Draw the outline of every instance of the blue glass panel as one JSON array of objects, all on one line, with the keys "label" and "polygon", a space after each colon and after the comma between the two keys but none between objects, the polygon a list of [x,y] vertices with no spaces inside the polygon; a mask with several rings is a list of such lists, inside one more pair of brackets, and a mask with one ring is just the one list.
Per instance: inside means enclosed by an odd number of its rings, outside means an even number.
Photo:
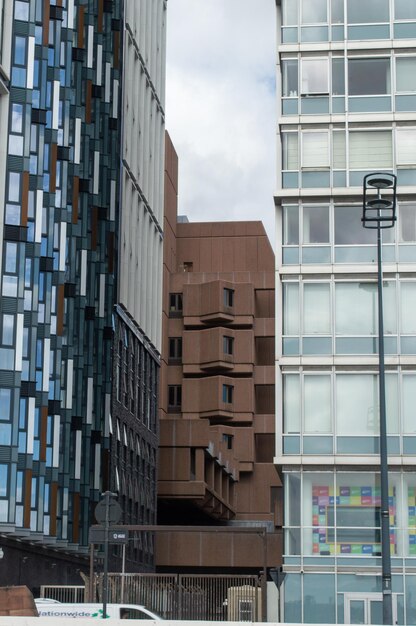
[{"label": "blue glass panel", "polygon": [[331,250],[329,246],[318,246],[314,247],[302,247],[302,263],[306,264],[325,263],[331,263]]},{"label": "blue glass panel", "polygon": [[299,264],[299,248],[297,247],[286,247],[284,248],[283,249],[283,263],[286,264]]},{"label": "blue glass panel", "polygon": [[411,23],[394,23],[394,38],[416,38],[416,23],[415,22]]},{"label": "blue glass panel", "polygon": [[343,41],[344,39],[344,29],[343,25],[333,25],[332,28],[332,41]]},{"label": "blue glass panel", "polygon": [[354,354],[358,355],[363,354],[377,354],[377,338],[373,337],[336,337],[336,354]]},{"label": "blue glass panel", "polygon": [[15,356],[14,349],[12,349],[0,348],[0,368],[3,370],[14,370],[14,354]]},{"label": "blue glass panel", "polygon": [[400,438],[397,436],[390,436],[388,437],[387,438],[387,449],[389,454],[400,454]]},{"label": "blue glass panel", "polygon": [[416,454],[416,437],[410,437],[406,436],[404,437],[403,438],[403,453],[405,454],[409,454],[413,455]]},{"label": "blue glass panel", "polygon": [[11,424],[7,424],[4,423],[0,424],[0,445],[11,445]]},{"label": "blue glass panel", "polygon": [[401,354],[416,354],[416,337],[403,337],[402,335],[401,340]]},{"label": "blue glass panel", "polygon": [[299,342],[299,338],[291,337],[286,337],[284,338],[283,339],[283,354],[286,355],[299,355],[300,353]]},{"label": "blue glass panel", "polygon": [[416,185],[416,169],[399,169],[401,170],[397,170],[397,184],[406,186],[409,185]]},{"label": "blue glass panel", "polygon": [[333,436],[321,436],[311,437],[303,436],[303,454],[333,454]]},{"label": "blue glass panel", "polygon": [[416,108],[416,95],[402,95],[400,96],[396,96],[395,101],[395,105],[396,111],[414,111]]},{"label": "blue glass panel", "polygon": [[0,497],[4,497],[7,495],[8,479],[8,466],[4,464],[0,464]]},{"label": "blue glass panel", "polygon": [[282,102],[282,114],[285,115],[297,115],[298,113],[298,99],[290,98],[292,99],[283,99]]},{"label": "blue glass panel", "polygon": [[415,262],[416,258],[416,246],[412,245],[399,245],[399,262]]},{"label": "blue glass panel", "polygon": [[300,437],[298,436],[284,436],[283,441],[283,450],[284,454],[300,454]]},{"label": "blue glass panel", "polygon": [[0,388],[0,419],[5,420],[10,419],[10,413],[11,393],[11,389],[4,388]]},{"label": "blue glass panel", "polygon": [[[302,623],[302,604],[301,600],[302,595],[301,580],[301,574],[297,573],[288,573],[286,576],[284,586],[285,591],[284,600],[284,614],[286,623]],[[285,557],[285,563],[289,562],[288,557]],[[295,562],[299,562],[297,558]]]},{"label": "blue glass panel", "polygon": [[283,27],[282,30],[282,43],[297,43],[298,41],[298,31],[297,27]]},{"label": "blue glass panel", "polygon": [[18,452],[26,453],[26,432],[19,432],[18,445]]},{"label": "blue glass panel", "polygon": [[344,96],[333,96],[332,99],[332,112],[335,113],[341,113],[341,114],[345,112],[345,100]]},{"label": "blue glass panel", "polygon": [[[369,170],[367,171],[362,170],[364,171],[350,171],[350,178],[349,182],[350,186],[358,186],[362,187],[363,181],[364,176],[373,172]],[[392,174],[394,172],[391,170],[382,169],[379,173],[388,173]]]},{"label": "blue glass panel", "polygon": [[392,107],[391,102],[391,96],[376,96],[372,97],[360,96],[356,96],[354,97],[349,97],[348,101],[349,103],[349,111],[353,113],[356,112],[378,112],[391,111]]},{"label": "blue glass panel", "polygon": [[[395,249],[393,245],[383,245],[382,248],[382,260],[388,262],[395,262],[396,258],[395,257]],[[387,233],[391,233],[393,231],[387,229],[383,231],[383,237],[384,235],[387,239]]]},{"label": "blue glass panel", "polygon": [[301,114],[329,114],[329,97],[322,96],[311,96],[309,97],[301,97]]},{"label": "blue glass panel", "polygon": [[302,187],[307,188],[330,187],[330,173],[328,169],[328,171],[314,172],[302,172]]},{"label": "blue glass panel", "polygon": [[389,39],[390,35],[390,29],[389,24],[375,25],[365,24],[367,25],[348,26],[348,40],[358,40],[381,39]]},{"label": "blue glass panel", "polygon": [[298,183],[298,174],[295,172],[284,172],[282,175],[282,183],[283,188],[296,188],[299,186]]},{"label": "blue glass panel", "polygon": [[333,186],[336,187],[346,187],[346,172],[344,171],[336,171],[334,172],[333,173]]},{"label": "blue glass panel", "polygon": [[378,437],[337,437],[337,452],[343,454],[377,454],[379,451],[379,441]]},{"label": "blue glass panel", "polygon": [[25,87],[26,85],[26,70],[25,68],[13,67],[12,70],[12,77],[11,81],[13,86],[18,87]]},{"label": "blue glass panel", "polygon": [[329,39],[328,26],[312,26],[308,27],[301,27],[301,42],[315,42],[328,41]]},{"label": "blue glass panel", "polygon": [[302,353],[305,355],[327,355],[332,353],[332,341],[331,337],[303,337],[303,348]]},{"label": "blue glass panel", "polygon": [[343,247],[335,247],[335,263],[361,263],[376,262],[377,258],[377,252],[376,247],[370,246],[347,246]]}]

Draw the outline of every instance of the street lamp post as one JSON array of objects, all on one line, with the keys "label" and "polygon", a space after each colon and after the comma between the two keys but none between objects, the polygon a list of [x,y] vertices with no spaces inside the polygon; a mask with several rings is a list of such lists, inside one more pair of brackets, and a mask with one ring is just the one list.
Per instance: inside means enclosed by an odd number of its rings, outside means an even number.
[{"label": "street lamp post", "polygon": [[364,228],[377,229],[378,309],[378,337],[379,371],[380,463],[381,513],[382,592],[383,606],[383,625],[393,625],[392,614],[391,563],[390,546],[389,501],[388,470],[387,439],[385,389],[384,341],[382,283],[382,242],[381,233],[382,229],[394,227],[396,219],[396,176],[392,174],[380,173],[372,173],[364,176],[363,189],[363,206],[362,221]]}]

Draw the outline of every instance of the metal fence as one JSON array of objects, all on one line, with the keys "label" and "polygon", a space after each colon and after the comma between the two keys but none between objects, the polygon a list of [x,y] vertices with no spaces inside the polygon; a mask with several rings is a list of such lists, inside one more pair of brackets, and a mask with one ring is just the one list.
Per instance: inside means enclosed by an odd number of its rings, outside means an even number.
[{"label": "metal fence", "polygon": [[40,586],[40,597],[56,600],[65,603],[83,603],[85,600],[85,586],[79,586],[45,585]]},{"label": "metal fence", "polygon": [[[108,602],[142,604],[166,619],[232,621],[261,621],[261,582],[259,576],[243,576],[159,574],[119,574],[115,573],[108,576]],[[102,574],[95,577],[95,591],[96,601],[102,600]]]}]

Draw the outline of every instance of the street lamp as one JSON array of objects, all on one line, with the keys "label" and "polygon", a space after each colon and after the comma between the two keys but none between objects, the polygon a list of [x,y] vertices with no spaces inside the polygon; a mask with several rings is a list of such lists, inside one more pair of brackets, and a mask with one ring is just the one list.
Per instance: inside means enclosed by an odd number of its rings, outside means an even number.
[{"label": "street lamp", "polygon": [[384,344],[382,281],[382,246],[381,229],[392,228],[396,220],[396,175],[384,173],[372,173],[365,175],[363,183],[363,211],[361,220],[365,228],[377,229],[378,301],[378,342],[379,364],[380,446],[381,525],[382,586],[383,612],[383,625],[392,625],[392,601],[390,539],[389,506],[388,469],[385,386]]}]

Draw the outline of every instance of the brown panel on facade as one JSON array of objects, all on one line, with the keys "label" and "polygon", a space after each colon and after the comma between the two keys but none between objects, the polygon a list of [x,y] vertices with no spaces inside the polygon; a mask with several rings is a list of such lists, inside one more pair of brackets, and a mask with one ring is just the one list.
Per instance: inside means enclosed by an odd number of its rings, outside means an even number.
[{"label": "brown panel on facade", "polygon": [[43,28],[43,37],[42,42],[43,46],[47,47],[49,43],[49,32],[50,10],[50,0],[43,0],[43,14],[42,18]]},{"label": "brown panel on facade", "polygon": [[114,39],[113,56],[113,67],[114,69],[118,69],[119,65],[119,56],[120,36],[120,32],[118,31],[114,31],[113,34]]},{"label": "brown panel on facade", "polygon": [[46,447],[47,429],[48,407],[42,407],[41,412],[40,436],[40,461],[46,461]]},{"label": "brown panel on facade", "polygon": [[21,226],[27,226],[28,216],[28,205],[29,183],[29,172],[25,171],[22,175],[22,193],[21,216]]},{"label": "brown panel on facade", "polygon": [[80,493],[73,493],[73,516],[72,525],[73,529],[72,536],[73,543],[79,543],[79,530],[80,508]]},{"label": "brown panel on facade", "polygon": [[104,0],[98,0],[98,13],[97,26],[97,30],[100,34],[103,30],[103,14]]},{"label": "brown panel on facade", "polygon": [[275,346],[274,337],[255,337],[256,365],[262,365],[260,366],[274,365],[275,359]]},{"label": "brown panel on facade", "polygon": [[255,316],[261,318],[266,317],[274,318],[275,314],[275,294],[274,290],[270,289],[255,289]]},{"label": "brown panel on facade", "polygon": [[52,143],[50,151],[51,154],[50,159],[50,188],[49,186],[50,193],[55,193],[56,189],[56,179],[57,157],[57,148],[58,148],[57,144]]},{"label": "brown panel on facade", "polygon": [[64,325],[64,285],[59,285],[57,292],[57,335],[62,337]]},{"label": "brown panel on facade", "polygon": [[91,123],[92,103],[92,81],[87,79],[86,84],[86,93],[85,114],[85,120],[87,124]]},{"label": "brown panel on facade", "polygon": [[91,210],[91,246],[92,250],[96,250],[97,246],[98,230],[98,208],[96,207],[92,207]]},{"label": "brown panel on facade", "polygon": [[109,232],[107,236],[107,244],[108,266],[108,272],[112,274],[114,267],[114,234],[113,232]]},{"label": "brown panel on facade", "polygon": [[78,223],[79,200],[79,177],[74,175],[73,182],[72,207],[72,221],[73,225]]},{"label": "brown panel on facade", "polygon": [[275,454],[275,433],[259,433],[254,435],[255,443],[255,459],[257,463],[273,463],[273,459]]},{"label": "brown panel on facade", "polygon": [[32,481],[32,470],[27,469],[25,472],[24,502],[23,523],[23,527],[30,528],[31,506]]},{"label": "brown panel on facade", "polygon": [[274,385],[255,385],[255,413],[273,414],[275,411],[275,390]]},{"label": "brown panel on facade", "polygon": [[57,530],[57,518],[58,496],[58,483],[51,483],[50,496],[50,535],[56,536]]},{"label": "brown panel on facade", "polygon": [[78,14],[77,37],[77,47],[80,48],[84,48],[85,43],[84,42],[84,35],[85,13],[85,6],[80,5],[78,8]]}]

